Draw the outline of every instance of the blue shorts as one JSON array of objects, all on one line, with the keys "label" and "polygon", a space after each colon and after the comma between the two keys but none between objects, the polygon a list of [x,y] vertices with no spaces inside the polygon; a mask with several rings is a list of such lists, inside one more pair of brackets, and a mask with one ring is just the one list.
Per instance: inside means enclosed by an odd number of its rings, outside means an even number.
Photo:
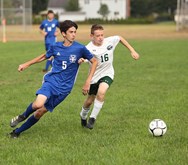
[{"label": "blue shorts", "polygon": [[36,95],[41,94],[47,97],[47,99],[44,105],[47,110],[51,112],[53,112],[54,108],[64,100],[69,94],[67,91],[67,93],[57,94],[59,95],[54,94],[53,90],[50,85],[49,83],[43,83],[42,87],[36,92]]}]

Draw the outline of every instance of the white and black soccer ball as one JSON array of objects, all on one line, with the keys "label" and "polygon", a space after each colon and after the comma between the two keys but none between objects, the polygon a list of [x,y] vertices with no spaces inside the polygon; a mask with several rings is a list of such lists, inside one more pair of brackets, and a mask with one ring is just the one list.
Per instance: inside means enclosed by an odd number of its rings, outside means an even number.
[{"label": "white and black soccer ball", "polygon": [[166,124],[163,120],[159,119],[155,119],[151,121],[149,125],[149,132],[154,136],[158,136],[156,137],[162,136],[166,133],[167,129],[167,125]]}]

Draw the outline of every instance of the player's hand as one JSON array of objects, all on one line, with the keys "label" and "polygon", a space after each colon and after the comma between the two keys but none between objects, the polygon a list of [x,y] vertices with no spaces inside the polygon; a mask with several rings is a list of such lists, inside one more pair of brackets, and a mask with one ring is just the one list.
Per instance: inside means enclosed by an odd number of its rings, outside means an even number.
[{"label": "player's hand", "polygon": [[90,85],[91,84],[86,82],[83,87],[82,89],[82,93],[83,95],[87,95],[89,91]]},{"label": "player's hand", "polygon": [[85,61],[84,58],[80,58],[78,61],[78,64],[81,64]]},{"label": "player's hand", "polygon": [[56,31],[54,34],[54,36],[57,36],[59,33]]},{"label": "player's hand", "polygon": [[28,66],[25,64],[21,64],[20,66],[19,64],[18,71],[21,72],[27,68]]},{"label": "player's hand", "polygon": [[131,56],[136,60],[139,59],[139,55],[136,51],[132,51],[134,52],[131,52]]},{"label": "player's hand", "polygon": [[47,34],[47,32],[43,32],[43,35],[46,36]]}]

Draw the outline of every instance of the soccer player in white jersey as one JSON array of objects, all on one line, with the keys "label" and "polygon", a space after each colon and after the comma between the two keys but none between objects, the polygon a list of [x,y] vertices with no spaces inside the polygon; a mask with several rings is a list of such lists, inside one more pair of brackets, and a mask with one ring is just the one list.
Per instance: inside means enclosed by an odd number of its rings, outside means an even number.
[{"label": "soccer player in white jersey", "polygon": [[[97,24],[94,24],[91,28],[91,32],[90,36],[92,41],[88,43],[86,47],[94,56],[98,61],[98,65],[91,81],[90,89],[87,98],[84,103],[82,109],[80,113],[81,119],[81,125],[90,129],[93,129],[95,121],[104,103],[105,94],[112,83],[113,81],[114,76],[113,59],[114,51],[116,47],[119,42],[125,46],[130,52],[132,57],[136,60],[139,58],[139,55],[134,49],[123,37],[119,36],[113,36],[106,38],[104,38],[104,30],[102,26]],[[93,103],[94,103],[94,105],[88,121],[87,123],[87,119],[90,108]],[[79,60],[80,63],[85,62],[87,61],[83,58]]]}]

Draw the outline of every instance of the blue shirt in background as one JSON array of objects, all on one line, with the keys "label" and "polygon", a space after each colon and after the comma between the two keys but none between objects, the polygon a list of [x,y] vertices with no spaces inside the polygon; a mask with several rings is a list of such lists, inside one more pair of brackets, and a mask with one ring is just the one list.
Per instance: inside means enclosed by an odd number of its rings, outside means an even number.
[{"label": "blue shirt in background", "polygon": [[56,36],[54,35],[57,27],[58,29],[59,27],[60,26],[58,21],[55,19],[54,19],[50,21],[47,19],[45,20],[41,23],[41,24],[39,28],[42,30],[46,30],[44,31],[48,33],[47,34],[45,37],[45,44],[52,44],[56,42]]}]

